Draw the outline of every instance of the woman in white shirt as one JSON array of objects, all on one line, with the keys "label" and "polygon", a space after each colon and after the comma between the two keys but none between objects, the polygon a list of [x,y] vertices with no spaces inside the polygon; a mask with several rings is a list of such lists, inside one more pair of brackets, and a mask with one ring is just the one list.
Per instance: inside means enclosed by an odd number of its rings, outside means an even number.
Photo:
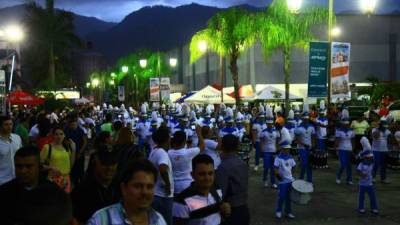
[{"label": "woman in white shirt", "polygon": [[200,131],[200,127],[196,127],[196,132],[198,136],[199,140],[199,147],[189,148],[186,147],[186,133],[182,131],[176,131],[173,136],[172,141],[172,149],[168,150],[168,154],[172,164],[173,177],[174,181],[174,191],[175,195],[178,194],[185,189],[190,186],[192,181],[191,172],[192,171],[191,164],[193,158],[200,153],[204,151],[204,141]]},{"label": "woman in white shirt", "polygon": [[348,120],[343,118],[342,123],[342,127],[336,130],[336,149],[339,149],[338,150],[340,165],[339,169],[336,176],[336,183],[339,184],[341,183],[341,175],[344,169],[345,170],[346,170],[347,177],[346,182],[347,180],[347,184],[353,184],[352,179],[352,164],[351,160],[353,154],[355,133],[354,133],[353,129],[350,128],[350,124]]}]

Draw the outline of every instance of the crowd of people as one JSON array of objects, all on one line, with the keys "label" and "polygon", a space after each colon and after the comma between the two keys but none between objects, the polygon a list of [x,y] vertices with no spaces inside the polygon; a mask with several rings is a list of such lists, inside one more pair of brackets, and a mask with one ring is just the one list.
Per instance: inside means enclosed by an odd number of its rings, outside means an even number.
[{"label": "crowd of people", "polygon": [[[286,110],[283,106],[259,105],[227,106],[176,104],[153,106],[143,103],[138,111],[124,106],[116,107],[105,104],[101,107],[85,106],[69,111],[61,109],[52,112],[29,110],[15,110],[8,116],[0,116],[0,210],[4,224],[47,224],[51,225],[80,224],[98,225],[109,224],[190,225],[205,224],[250,225],[250,214],[248,206],[249,166],[248,158],[253,155],[249,150],[254,149],[254,171],[258,171],[262,160],[262,186],[277,189],[276,218],[296,218],[291,208],[292,183],[297,177],[314,185],[313,170],[328,168],[328,155],[337,156],[340,164],[336,176],[336,185],[342,185],[342,172],[346,172],[345,181],[346,185],[353,185],[353,166],[359,174],[358,211],[362,214],[366,213],[364,202],[365,191],[369,195],[372,213],[379,214],[374,185],[377,173],[382,184],[390,184],[386,171],[390,157],[398,160],[400,145],[400,122],[390,117],[380,115],[372,109],[356,118],[351,118],[347,107],[332,105],[328,110],[322,100],[318,107],[303,104],[302,111],[297,104]],[[294,176],[294,169],[299,164],[300,169],[299,176]]]}]

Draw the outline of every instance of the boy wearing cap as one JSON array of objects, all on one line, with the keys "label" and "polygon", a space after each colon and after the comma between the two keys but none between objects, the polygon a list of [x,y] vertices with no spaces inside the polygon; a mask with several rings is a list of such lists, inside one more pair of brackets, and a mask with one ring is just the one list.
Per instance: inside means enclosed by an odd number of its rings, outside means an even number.
[{"label": "boy wearing cap", "polygon": [[293,219],[296,217],[292,214],[291,207],[291,196],[290,194],[292,186],[292,182],[294,181],[293,175],[293,169],[296,165],[295,161],[290,154],[290,150],[291,146],[289,142],[285,141],[280,144],[281,149],[281,153],[275,158],[274,162],[275,174],[279,180],[278,191],[278,199],[276,209],[276,218],[282,218],[282,207],[285,202],[285,213],[288,218]]},{"label": "boy wearing cap", "polygon": [[367,192],[370,199],[370,205],[372,213],[378,214],[378,210],[375,192],[372,181],[372,174],[374,161],[374,157],[371,151],[371,147],[367,138],[363,137],[360,142],[363,147],[363,151],[360,154],[362,160],[360,164],[358,165],[357,170],[360,175],[359,187],[358,204],[358,211],[363,214],[365,213],[364,202],[365,192]]}]

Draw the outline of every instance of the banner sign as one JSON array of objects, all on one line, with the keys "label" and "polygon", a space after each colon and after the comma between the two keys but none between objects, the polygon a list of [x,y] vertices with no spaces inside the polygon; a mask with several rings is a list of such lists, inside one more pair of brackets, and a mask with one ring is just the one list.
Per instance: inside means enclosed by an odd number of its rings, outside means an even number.
[{"label": "banner sign", "polygon": [[125,101],[125,93],[124,86],[118,86],[118,100],[121,102]]},{"label": "banner sign", "polygon": [[160,85],[159,78],[150,78],[150,101],[160,101]]},{"label": "banner sign", "polygon": [[169,101],[170,99],[170,78],[168,77],[162,77],[161,80],[161,84],[160,88],[161,92],[161,99],[164,101]]},{"label": "banner sign", "polygon": [[350,99],[349,71],[350,59],[350,43],[345,43],[333,42],[331,48],[331,93],[332,99],[339,99],[337,98]]},{"label": "banner sign", "polygon": [[330,46],[328,42],[310,42],[309,59],[309,68],[308,91],[308,97],[327,97],[327,79],[329,52],[329,48]]}]

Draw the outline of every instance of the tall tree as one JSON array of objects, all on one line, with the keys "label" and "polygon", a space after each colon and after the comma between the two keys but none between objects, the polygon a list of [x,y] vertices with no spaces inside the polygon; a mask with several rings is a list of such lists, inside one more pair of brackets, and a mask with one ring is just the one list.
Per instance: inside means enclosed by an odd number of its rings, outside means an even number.
[{"label": "tall tree", "polygon": [[279,49],[283,51],[283,65],[285,88],[285,103],[286,109],[289,109],[290,78],[291,68],[291,55],[293,48],[301,48],[305,50],[309,48],[309,42],[315,39],[311,29],[316,25],[321,25],[328,21],[328,10],[323,8],[315,7],[308,8],[298,13],[291,12],[288,8],[286,0],[274,0],[268,8],[262,14],[257,17],[257,22],[259,29],[259,37],[263,50],[264,56],[267,62],[274,50]]},{"label": "tall tree", "polygon": [[80,46],[80,41],[74,32],[73,17],[71,13],[64,11],[59,11],[54,8],[54,0],[46,0],[46,7],[44,8],[34,2],[28,4],[27,27],[29,30],[30,47],[35,48],[37,53],[43,53],[40,57],[46,58],[46,62],[44,62],[47,66],[47,76],[50,86],[54,88],[56,83],[56,75],[62,74],[62,71],[57,70],[57,63],[62,64],[62,62],[58,62],[56,61],[63,58],[66,52],[74,46]]},{"label": "tall tree", "polygon": [[238,8],[232,8],[218,13],[211,18],[208,22],[208,26],[204,30],[200,31],[193,36],[190,45],[190,61],[193,63],[206,53],[199,48],[199,44],[202,42],[207,42],[207,49],[212,51],[223,57],[228,57],[229,61],[229,69],[231,73],[234,86],[234,92],[237,106],[240,104],[239,87],[239,73],[237,61],[242,53],[254,44],[256,40],[256,35],[254,31],[255,27],[253,15],[244,9]]}]

